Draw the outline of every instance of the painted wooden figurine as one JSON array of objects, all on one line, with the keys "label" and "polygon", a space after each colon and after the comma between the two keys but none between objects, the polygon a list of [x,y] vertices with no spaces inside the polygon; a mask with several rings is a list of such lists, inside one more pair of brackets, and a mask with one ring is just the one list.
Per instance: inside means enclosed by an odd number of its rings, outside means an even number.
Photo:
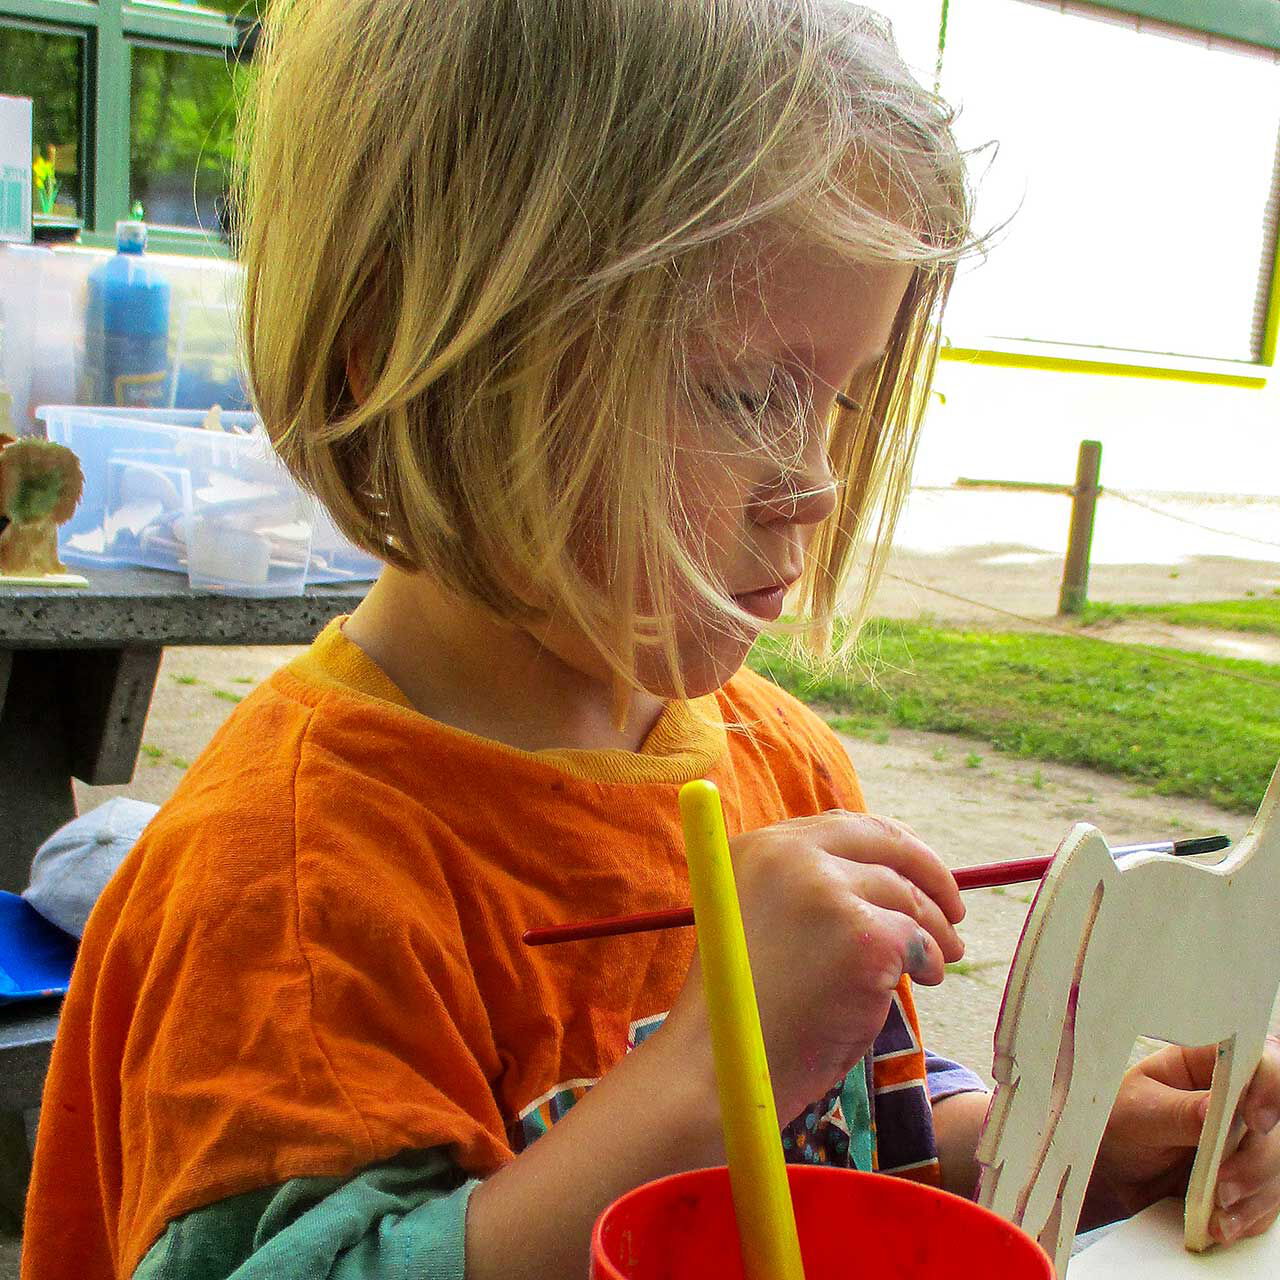
[{"label": "painted wooden figurine", "polygon": [[1218,1044],[1210,1101],[1185,1203],[1184,1239],[1187,1250],[1205,1250],[1218,1170],[1229,1142],[1239,1142],[1231,1119],[1262,1054],[1280,979],[1276,926],[1280,913],[1280,772],[1278,765],[1256,817],[1245,837],[1216,865],[1196,865],[1162,854],[1142,854],[1117,865],[1099,831],[1081,823],[1069,833],[1037,894],[1015,954],[997,1027],[993,1073],[997,1083],[980,1146],[979,1201],[1037,1237],[1064,1276],[1085,1191],[1107,1119],[1138,1036],[1145,1035],[1188,1046]]},{"label": "painted wooden figurine", "polygon": [[57,527],[72,517],[83,490],[83,477],[77,457],[67,446],[32,438],[16,439],[0,434],[0,578],[39,582],[47,580],[80,584],[85,580],[69,574],[57,554]]}]

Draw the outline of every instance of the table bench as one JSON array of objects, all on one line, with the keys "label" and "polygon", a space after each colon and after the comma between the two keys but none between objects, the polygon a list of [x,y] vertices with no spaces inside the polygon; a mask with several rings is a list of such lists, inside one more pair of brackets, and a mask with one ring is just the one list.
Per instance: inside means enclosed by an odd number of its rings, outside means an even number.
[{"label": "table bench", "polygon": [[20,1220],[30,1166],[30,1153],[27,1116],[38,1109],[57,1025],[60,1001],[54,999],[29,1002],[0,1008],[0,1210]]}]

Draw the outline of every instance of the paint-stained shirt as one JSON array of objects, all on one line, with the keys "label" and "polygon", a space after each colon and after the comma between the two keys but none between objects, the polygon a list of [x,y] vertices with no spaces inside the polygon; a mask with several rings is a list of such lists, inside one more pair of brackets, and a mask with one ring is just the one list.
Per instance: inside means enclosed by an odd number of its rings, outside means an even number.
[{"label": "paint-stained shirt", "polygon": [[[862,794],[842,746],[815,714],[765,680],[744,670],[713,696],[667,706],[639,751],[518,751],[424,718],[336,623],[239,706],[154,820],[100,899],[84,935],[48,1077],[27,1211],[24,1280],[128,1278],[151,1248],[174,1243],[166,1228],[229,1205],[253,1204],[245,1246],[257,1259],[308,1223],[336,1250],[354,1250],[394,1228],[409,1237],[435,1213],[457,1234],[465,1180],[491,1174],[540,1133],[660,1022],[683,984],[694,942],[688,929],[531,950],[520,942],[524,929],[553,921],[654,910],[689,900],[676,795],[682,782],[707,776],[719,786],[731,835],[835,807],[862,809]],[[930,1183],[938,1180],[924,1055],[908,981],[903,980],[867,1071],[858,1070],[786,1127],[790,1159],[879,1166]]]}]

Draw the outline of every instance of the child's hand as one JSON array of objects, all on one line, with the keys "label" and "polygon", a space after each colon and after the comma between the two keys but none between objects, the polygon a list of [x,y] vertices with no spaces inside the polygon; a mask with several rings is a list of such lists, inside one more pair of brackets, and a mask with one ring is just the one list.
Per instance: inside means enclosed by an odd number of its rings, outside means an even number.
[{"label": "child's hand", "polygon": [[[964,948],[953,926],[965,913],[954,879],[934,853],[904,825],[875,816],[834,810],[811,818],[791,819],[730,841],[779,1119],[789,1120],[846,1074],[864,1056],[885,1022],[893,992],[904,971],[929,986],[942,982],[944,962],[960,959]],[[668,1021],[702,1031],[706,1020],[697,961]]]},{"label": "child's hand", "polygon": [[[1089,1195],[1111,1198],[1110,1215],[1134,1213],[1166,1196],[1184,1193],[1200,1133],[1216,1054],[1216,1045],[1190,1049],[1170,1045],[1143,1059],[1126,1073],[1101,1146]],[[1214,1212],[1209,1227],[1211,1238],[1223,1244],[1267,1230],[1280,1212],[1280,1041],[1272,1036],[1237,1113],[1247,1127],[1236,1152],[1222,1161],[1216,1188]]]}]

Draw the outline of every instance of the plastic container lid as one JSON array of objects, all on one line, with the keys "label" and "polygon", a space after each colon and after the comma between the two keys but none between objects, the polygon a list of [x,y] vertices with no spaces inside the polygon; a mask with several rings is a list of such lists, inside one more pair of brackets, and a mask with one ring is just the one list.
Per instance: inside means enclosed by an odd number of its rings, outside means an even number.
[{"label": "plastic container lid", "polygon": [[64,994],[67,990],[77,947],[77,940],[51,924],[20,896],[0,891],[0,1006],[12,1002]]}]

